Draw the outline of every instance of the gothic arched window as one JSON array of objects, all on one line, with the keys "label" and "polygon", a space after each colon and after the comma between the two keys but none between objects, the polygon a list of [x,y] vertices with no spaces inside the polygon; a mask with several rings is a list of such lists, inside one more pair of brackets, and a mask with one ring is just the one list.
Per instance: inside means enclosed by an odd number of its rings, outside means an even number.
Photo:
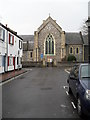
[{"label": "gothic arched window", "polygon": [[54,54],[54,41],[52,35],[49,34],[46,39],[45,44],[45,54]]}]

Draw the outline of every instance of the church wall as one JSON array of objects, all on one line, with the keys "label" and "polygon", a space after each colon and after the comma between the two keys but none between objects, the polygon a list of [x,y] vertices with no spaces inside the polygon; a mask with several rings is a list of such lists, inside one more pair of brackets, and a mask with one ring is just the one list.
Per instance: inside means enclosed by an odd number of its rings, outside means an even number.
[{"label": "church wall", "polygon": [[[60,57],[61,55],[61,34],[59,30],[54,26],[53,26],[51,22],[50,22],[39,32],[38,37],[38,44],[40,49],[39,50],[39,60],[42,60],[40,58],[40,54],[43,53],[44,55],[44,43],[46,38],[49,33],[54,37],[55,43],[55,56],[53,57],[57,62],[62,60],[61,59]],[[45,55],[44,58],[45,59],[46,59]]]},{"label": "church wall", "polygon": [[[33,61],[33,51],[29,51],[31,50],[27,51],[23,51],[23,54],[22,61]],[[32,53],[32,57],[31,55]]]},{"label": "church wall", "polygon": [[[66,58],[68,58],[68,56],[70,53],[70,47],[74,48],[73,49],[73,51],[72,55],[74,55],[76,57],[77,61],[81,62],[80,61],[82,62],[83,60],[83,46],[81,45],[66,45]],[[77,55],[76,51],[76,48],[79,48],[79,53]]]}]

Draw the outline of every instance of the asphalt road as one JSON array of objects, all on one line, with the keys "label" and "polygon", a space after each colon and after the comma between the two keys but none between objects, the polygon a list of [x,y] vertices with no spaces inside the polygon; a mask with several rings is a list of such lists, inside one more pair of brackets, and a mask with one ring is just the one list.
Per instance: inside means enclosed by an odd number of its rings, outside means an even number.
[{"label": "asphalt road", "polygon": [[11,81],[7,83],[2,86],[2,108],[3,118],[79,118],[77,111],[73,103],[73,101],[72,97],[69,96],[67,90],[68,92],[67,82],[66,82],[68,74],[69,73],[65,72],[64,68],[54,68],[48,67],[50,68],[33,68],[28,72],[14,80]]}]

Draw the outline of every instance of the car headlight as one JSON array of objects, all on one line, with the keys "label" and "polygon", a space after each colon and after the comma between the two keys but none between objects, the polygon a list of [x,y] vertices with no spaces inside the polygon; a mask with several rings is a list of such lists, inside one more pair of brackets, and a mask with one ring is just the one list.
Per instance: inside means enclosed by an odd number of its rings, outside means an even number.
[{"label": "car headlight", "polygon": [[90,90],[86,90],[86,95],[85,93],[86,99],[90,100]]}]

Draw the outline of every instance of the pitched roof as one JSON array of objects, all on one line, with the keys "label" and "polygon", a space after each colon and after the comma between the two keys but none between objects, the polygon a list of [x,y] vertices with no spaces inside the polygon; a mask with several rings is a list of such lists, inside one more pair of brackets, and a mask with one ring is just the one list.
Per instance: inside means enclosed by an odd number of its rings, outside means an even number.
[{"label": "pitched roof", "polygon": [[37,30],[39,32],[50,22],[60,31],[62,31],[62,29],[56,22],[56,20],[53,20],[50,15],[46,20],[42,20],[44,21],[41,25]]},{"label": "pitched roof", "polygon": [[65,36],[66,44],[78,45],[76,44],[81,45],[83,44],[83,41],[80,33],[75,33],[67,32],[69,33],[65,33]]},{"label": "pitched roof", "polygon": [[6,26],[1,23],[0,22],[0,26],[1,26],[5,29],[13,34],[22,40],[23,40],[22,37],[21,38],[18,34],[17,36],[17,32],[13,31],[13,30]]},{"label": "pitched roof", "polygon": [[[25,43],[23,45],[23,50],[28,50],[26,49],[31,50],[33,50],[34,46],[34,35],[19,35],[23,38],[23,42],[27,42]],[[25,44],[27,43],[28,41],[28,44]]]},{"label": "pitched roof", "polygon": [[34,41],[34,35],[20,35],[18,36],[22,37],[24,42],[31,41],[35,42]]}]

